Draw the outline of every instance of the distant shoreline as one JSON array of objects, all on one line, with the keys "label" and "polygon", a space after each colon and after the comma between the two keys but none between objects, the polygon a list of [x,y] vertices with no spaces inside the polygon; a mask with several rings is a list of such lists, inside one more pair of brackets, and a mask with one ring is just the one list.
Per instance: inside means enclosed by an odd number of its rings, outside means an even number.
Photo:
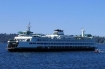
[{"label": "distant shoreline", "polygon": [[[1,33],[0,36],[0,42],[3,43],[8,43],[6,42],[10,39],[15,39],[13,38],[19,34],[11,34]],[[96,42],[100,44],[105,44],[105,37],[97,36],[93,36]]]}]

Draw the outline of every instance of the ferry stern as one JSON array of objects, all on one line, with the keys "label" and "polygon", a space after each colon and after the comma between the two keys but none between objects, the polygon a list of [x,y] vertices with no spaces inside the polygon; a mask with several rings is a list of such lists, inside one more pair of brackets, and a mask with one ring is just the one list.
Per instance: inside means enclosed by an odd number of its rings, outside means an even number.
[{"label": "ferry stern", "polygon": [[14,40],[8,40],[7,49],[9,51],[16,49],[19,43],[18,41]]}]

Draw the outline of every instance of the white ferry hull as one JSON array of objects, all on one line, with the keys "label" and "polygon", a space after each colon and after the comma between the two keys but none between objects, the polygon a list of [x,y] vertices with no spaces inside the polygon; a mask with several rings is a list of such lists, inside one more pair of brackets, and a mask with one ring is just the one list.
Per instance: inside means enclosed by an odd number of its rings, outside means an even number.
[{"label": "white ferry hull", "polygon": [[30,43],[26,42],[28,43],[24,42],[20,43],[22,42],[19,43],[13,42],[12,43],[8,43],[7,47],[8,51],[94,51],[96,47],[94,46],[88,46],[90,45],[84,46],[76,45],[72,46],[74,45],[55,45],[57,46],[49,45],[33,45],[35,44],[30,45]]}]

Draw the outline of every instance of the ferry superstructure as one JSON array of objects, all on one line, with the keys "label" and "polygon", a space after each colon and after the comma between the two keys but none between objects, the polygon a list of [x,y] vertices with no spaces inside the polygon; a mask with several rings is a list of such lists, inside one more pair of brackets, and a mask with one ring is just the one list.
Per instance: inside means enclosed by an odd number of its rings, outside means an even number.
[{"label": "ferry superstructure", "polygon": [[14,40],[8,40],[8,44],[7,47],[8,51],[18,51],[22,50],[21,51],[25,50],[26,51],[30,50],[30,51],[34,50],[32,51],[38,51],[36,50],[40,51],[44,51],[42,50],[47,51],[55,51],[53,50],[60,51],[64,50],[67,51],[71,51],[78,50],[76,51],[81,50],[95,50],[95,49],[97,46],[97,44],[94,39],[92,35],[91,34],[87,34],[86,36],[85,31],[86,30],[82,29],[82,33],[81,36],[65,35],[63,31],[64,30],[58,29],[54,30],[54,33],[52,35],[44,34],[32,34],[34,33],[30,31],[30,22],[26,31],[23,31],[19,32],[18,36],[14,37]]}]

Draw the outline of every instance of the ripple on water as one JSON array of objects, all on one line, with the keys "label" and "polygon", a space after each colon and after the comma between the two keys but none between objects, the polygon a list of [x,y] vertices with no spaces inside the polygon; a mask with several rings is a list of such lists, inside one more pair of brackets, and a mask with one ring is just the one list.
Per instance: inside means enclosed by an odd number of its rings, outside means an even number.
[{"label": "ripple on water", "polygon": [[1,44],[0,53],[0,69],[101,69],[105,68],[105,53],[96,53],[92,51],[86,52],[9,52],[4,48],[6,48],[6,44],[2,45]]}]

